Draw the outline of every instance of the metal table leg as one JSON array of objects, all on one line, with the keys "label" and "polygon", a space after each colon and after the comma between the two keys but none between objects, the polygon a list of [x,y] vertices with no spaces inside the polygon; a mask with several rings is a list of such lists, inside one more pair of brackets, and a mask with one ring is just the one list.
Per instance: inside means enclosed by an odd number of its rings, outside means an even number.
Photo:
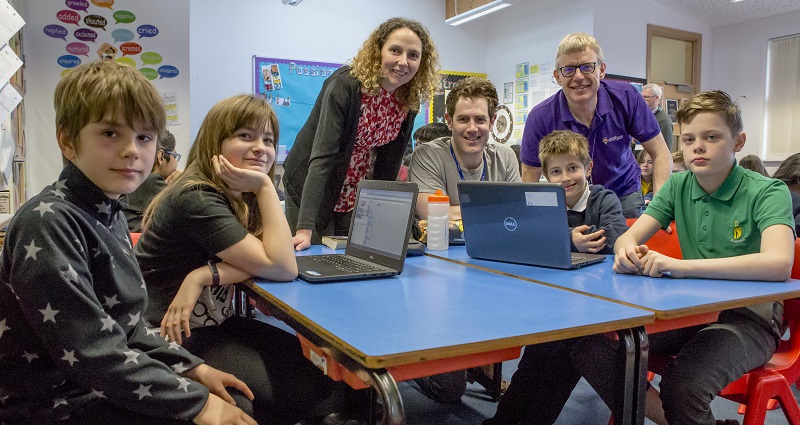
[{"label": "metal table leg", "polygon": [[644,421],[644,407],[646,386],[647,360],[649,345],[646,332],[643,327],[618,331],[619,339],[618,354],[619,358],[617,378],[618,382],[616,383],[618,390],[613,411],[615,424],[625,424],[642,425]]},{"label": "metal table leg", "polygon": [[[396,382],[389,372],[384,369],[382,370],[369,370],[369,374],[371,378],[371,384],[381,399],[383,406],[383,425],[406,425],[403,403]],[[370,423],[373,423],[372,412],[371,408]]]}]

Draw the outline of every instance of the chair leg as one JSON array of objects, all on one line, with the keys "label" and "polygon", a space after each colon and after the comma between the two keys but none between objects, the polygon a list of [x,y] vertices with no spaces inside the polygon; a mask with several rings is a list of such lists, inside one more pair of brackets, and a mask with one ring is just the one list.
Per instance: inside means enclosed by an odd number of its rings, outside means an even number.
[{"label": "chair leg", "polygon": [[776,398],[784,408],[784,413],[790,424],[800,425],[800,410],[785,378],[781,375],[762,375],[753,381],[755,383],[748,390],[747,407],[744,414],[744,425],[763,425],[769,401]]},{"label": "chair leg", "polygon": [[[770,399],[767,405],[767,410],[774,410],[778,408],[779,404],[777,400],[775,399]],[[744,404],[740,404],[737,410],[738,414],[742,415],[745,413],[746,409],[746,405]]]}]

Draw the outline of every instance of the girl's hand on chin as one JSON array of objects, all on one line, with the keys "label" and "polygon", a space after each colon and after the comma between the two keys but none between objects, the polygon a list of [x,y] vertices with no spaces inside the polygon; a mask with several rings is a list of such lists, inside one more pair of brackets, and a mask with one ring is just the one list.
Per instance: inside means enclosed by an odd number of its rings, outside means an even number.
[{"label": "girl's hand on chin", "polygon": [[216,174],[223,180],[229,190],[236,192],[244,193],[248,192],[257,193],[264,187],[268,185],[272,185],[269,175],[264,172],[234,167],[223,155],[214,155],[212,160]]}]

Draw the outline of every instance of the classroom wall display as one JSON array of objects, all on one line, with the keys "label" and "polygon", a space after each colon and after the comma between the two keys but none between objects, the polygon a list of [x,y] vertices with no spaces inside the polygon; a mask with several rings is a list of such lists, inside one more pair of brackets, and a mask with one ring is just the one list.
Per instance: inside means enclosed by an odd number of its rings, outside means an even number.
[{"label": "classroom wall display", "polygon": [[253,92],[264,97],[272,104],[280,124],[280,136],[278,152],[276,162],[282,163],[293,144],[298,133],[309,116],[324,82],[335,70],[341,67],[342,63],[321,62],[280,58],[262,57],[253,55]]},{"label": "classroom wall display", "polygon": [[[171,93],[170,130],[176,137],[177,151],[186,156],[191,145],[189,119],[189,0],[58,0],[25,0],[28,5],[23,37],[25,46],[25,79],[36,84],[26,84],[25,93],[27,124],[25,129],[27,170],[29,193],[37,193],[57,178],[62,167],[61,154],[55,146],[53,95],[56,83],[80,64],[103,59],[110,60],[133,67],[147,77],[161,93]],[[214,55],[208,55],[209,66],[215,66]],[[220,78],[225,78],[226,74],[221,67]]]},{"label": "classroom wall display", "polygon": [[446,111],[446,105],[445,103],[446,97],[455,85],[456,83],[465,78],[472,76],[487,78],[487,74],[483,73],[477,73],[453,71],[440,71],[441,78],[440,83],[430,101],[429,108],[428,122],[445,122],[444,115]]},{"label": "classroom wall display", "polygon": [[631,84],[641,93],[643,89],[643,85],[647,84],[647,80],[643,78],[634,77],[618,75],[614,74],[609,74],[605,74],[604,79],[618,81],[627,82]]}]

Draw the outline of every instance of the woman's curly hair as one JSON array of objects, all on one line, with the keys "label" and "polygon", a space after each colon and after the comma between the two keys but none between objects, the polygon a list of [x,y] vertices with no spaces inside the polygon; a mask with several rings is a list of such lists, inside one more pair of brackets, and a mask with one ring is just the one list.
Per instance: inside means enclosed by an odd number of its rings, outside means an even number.
[{"label": "woman's curly hair", "polygon": [[382,78],[381,68],[382,64],[381,51],[391,33],[398,29],[407,28],[417,34],[421,41],[422,47],[420,64],[417,72],[411,81],[398,88],[395,93],[397,98],[407,109],[417,111],[421,102],[429,99],[439,82],[439,56],[433,41],[427,29],[417,21],[397,17],[388,20],[380,25],[374,30],[353,59],[351,65],[351,74],[358,79],[367,93],[371,95],[379,94]]}]

